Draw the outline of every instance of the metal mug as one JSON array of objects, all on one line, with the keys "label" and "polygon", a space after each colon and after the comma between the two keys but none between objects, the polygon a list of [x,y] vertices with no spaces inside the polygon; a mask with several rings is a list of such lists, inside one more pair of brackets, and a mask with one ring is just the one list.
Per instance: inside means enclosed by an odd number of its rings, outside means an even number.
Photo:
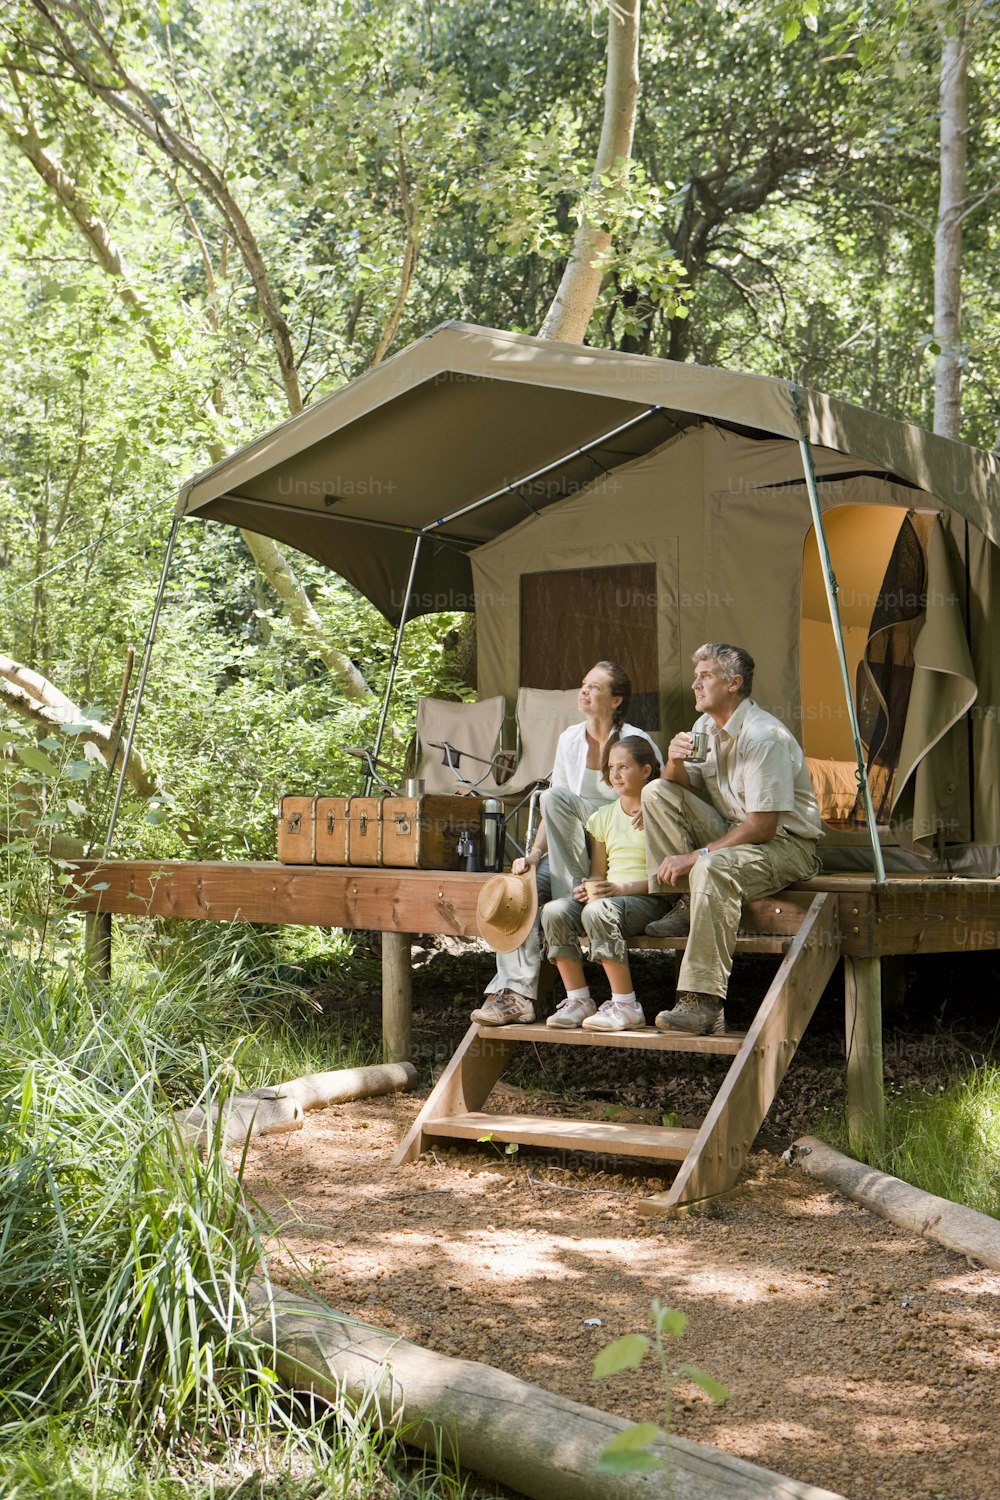
[{"label": "metal mug", "polygon": [[405,784],[405,795],[410,798],[419,798],[424,795],[425,787],[424,780],[419,778],[407,778]]},{"label": "metal mug", "polygon": [[707,759],[708,752],[709,736],[707,731],[702,730],[693,732],[690,737],[692,741],[692,748],[690,752],[685,758],[688,762],[695,764],[704,763]]}]

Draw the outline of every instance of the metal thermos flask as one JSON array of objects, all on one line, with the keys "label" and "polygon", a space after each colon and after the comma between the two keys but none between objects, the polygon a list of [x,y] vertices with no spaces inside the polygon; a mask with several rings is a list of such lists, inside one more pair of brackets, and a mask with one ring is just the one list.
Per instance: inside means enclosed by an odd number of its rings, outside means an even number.
[{"label": "metal thermos flask", "polygon": [[502,808],[499,800],[492,798],[485,798],[482,805],[482,866],[484,870],[496,871],[500,869],[502,856]]},{"label": "metal thermos flask", "polygon": [[475,872],[477,868],[476,845],[471,835],[466,829],[460,834],[457,846],[457,854],[459,859],[460,867],[467,872]]}]

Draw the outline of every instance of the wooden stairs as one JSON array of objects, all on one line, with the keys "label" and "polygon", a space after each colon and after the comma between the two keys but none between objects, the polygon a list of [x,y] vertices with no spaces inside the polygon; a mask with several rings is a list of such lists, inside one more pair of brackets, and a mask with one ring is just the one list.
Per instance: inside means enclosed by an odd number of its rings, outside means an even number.
[{"label": "wooden stairs", "polygon": [[[644,1199],[639,1210],[650,1215],[676,1212],[732,1189],[841,952],[835,895],[784,892],[746,905],[737,951],[785,954],[748,1032],[715,1038],[663,1034],[650,1027],[618,1033],[555,1030],[541,1023],[494,1028],[472,1024],[397,1151],[395,1163],[409,1162],[440,1140],[481,1140],[680,1164],[670,1189]],[[525,1043],[636,1048],[667,1052],[729,1055],[734,1059],[699,1129],[488,1113],[482,1109],[516,1047]],[[635,938],[629,946],[670,950],[684,947],[683,939]]]}]

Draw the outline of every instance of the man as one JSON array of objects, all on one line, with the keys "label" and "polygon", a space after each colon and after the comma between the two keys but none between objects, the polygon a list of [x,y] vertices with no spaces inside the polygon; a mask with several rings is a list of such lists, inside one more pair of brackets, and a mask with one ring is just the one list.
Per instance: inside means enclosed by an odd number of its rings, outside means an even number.
[{"label": "man", "polygon": [[[655,1016],[660,1031],[719,1036],[725,1032],[724,1006],[743,901],[766,895],[818,873],[816,845],[823,832],[817,802],[800,747],[783,723],[751,701],[754,661],[742,647],[710,642],[695,651],[693,691],[699,715],[691,734],[678,733],[670,743],[660,779],[643,790],[642,803],[651,894],[684,893],[669,914],[645,929],[654,936],[689,938],[679,973],[675,1007]],[[700,764],[691,760],[696,734],[707,732],[708,750]]]}]

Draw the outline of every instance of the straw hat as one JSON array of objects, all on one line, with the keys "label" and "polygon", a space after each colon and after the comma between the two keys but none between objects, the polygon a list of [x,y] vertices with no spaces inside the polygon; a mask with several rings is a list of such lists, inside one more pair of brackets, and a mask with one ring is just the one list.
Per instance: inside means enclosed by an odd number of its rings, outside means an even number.
[{"label": "straw hat", "polygon": [[522,875],[506,874],[493,875],[481,888],[477,903],[476,920],[479,933],[494,951],[504,953],[513,951],[525,941],[536,919],[538,902],[534,870],[530,869]]}]

